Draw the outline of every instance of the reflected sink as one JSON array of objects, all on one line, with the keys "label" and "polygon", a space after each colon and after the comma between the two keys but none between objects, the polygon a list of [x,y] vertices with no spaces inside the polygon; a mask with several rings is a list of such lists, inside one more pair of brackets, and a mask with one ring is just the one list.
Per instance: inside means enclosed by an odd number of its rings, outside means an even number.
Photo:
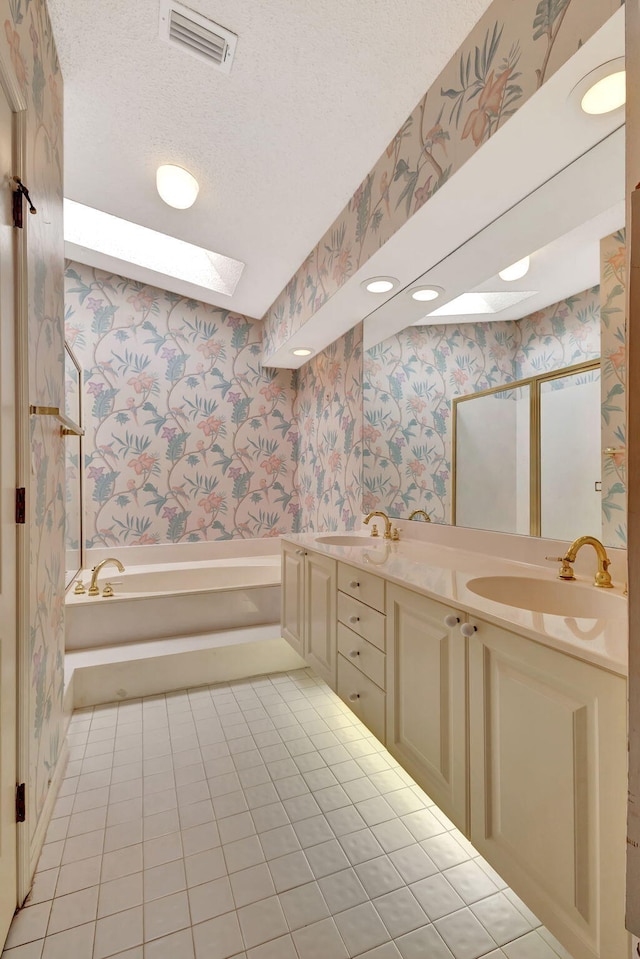
[{"label": "reflected sink", "polygon": [[468,589],[475,594],[498,603],[532,611],[573,618],[602,619],[624,619],[627,615],[627,604],[625,599],[604,589],[574,583],[513,576],[490,576],[472,579],[467,584]]},{"label": "reflected sink", "polygon": [[316,537],[316,542],[330,546],[360,547],[365,548],[374,546],[377,541],[371,542],[371,537],[354,534],[345,534],[341,535],[321,535]]}]

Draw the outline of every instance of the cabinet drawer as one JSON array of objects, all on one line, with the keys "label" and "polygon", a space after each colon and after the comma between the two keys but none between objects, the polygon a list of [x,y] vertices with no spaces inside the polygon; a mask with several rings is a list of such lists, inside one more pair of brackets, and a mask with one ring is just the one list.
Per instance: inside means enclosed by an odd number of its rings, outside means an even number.
[{"label": "cabinet drawer", "polygon": [[338,623],[338,651],[352,664],[377,684],[381,689],[385,690],[385,654],[379,649],[368,642],[343,624]]},{"label": "cabinet drawer", "polygon": [[380,741],[384,743],[385,719],[385,693],[339,653],[338,658],[337,679],[337,692],[341,699],[347,703],[353,711]]},{"label": "cabinet drawer", "polygon": [[338,563],[338,589],[360,600],[371,607],[383,613],[385,609],[385,581],[379,577],[343,563]]},{"label": "cabinet drawer", "polygon": [[385,616],[361,602],[339,591],[337,604],[338,612],[338,620],[383,651],[385,650]]}]

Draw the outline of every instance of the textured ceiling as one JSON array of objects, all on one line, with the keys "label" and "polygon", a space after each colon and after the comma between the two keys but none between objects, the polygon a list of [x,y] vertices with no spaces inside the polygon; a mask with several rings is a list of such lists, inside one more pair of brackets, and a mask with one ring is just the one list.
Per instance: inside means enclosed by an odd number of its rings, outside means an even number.
[{"label": "textured ceiling", "polygon": [[[219,304],[260,318],[334,219],[407,116],[489,4],[489,0],[193,0],[189,5],[239,35],[235,62],[228,76],[159,40],[159,0],[48,0],[65,83],[65,196],[246,262],[247,266],[234,297],[219,297]],[[155,170],[160,162],[176,162],[189,168],[200,181],[200,196],[191,211],[170,210],[155,191]]]}]

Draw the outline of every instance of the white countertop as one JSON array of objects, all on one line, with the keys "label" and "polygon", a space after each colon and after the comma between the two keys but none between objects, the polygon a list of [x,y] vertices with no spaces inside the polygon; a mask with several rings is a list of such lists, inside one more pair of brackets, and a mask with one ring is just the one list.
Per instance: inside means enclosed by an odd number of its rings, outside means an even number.
[{"label": "white countertop", "polygon": [[[486,599],[467,589],[469,581],[478,577],[497,575],[531,577],[552,581],[557,579],[557,569],[503,559],[492,555],[406,538],[397,543],[363,536],[367,548],[348,546],[332,546],[317,540],[322,534],[308,533],[282,536],[283,541],[320,553],[382,577],[390,582],[403,586],[548,646],[626,677],[628,668],[628,624],[626,619],[574,618],[527,610]],[[592,584],[594,576],[576,575],[576,581],[563,584],[568,590],[577,585],[599,591]],[[622,597],[623,586],[606,591]]]}]

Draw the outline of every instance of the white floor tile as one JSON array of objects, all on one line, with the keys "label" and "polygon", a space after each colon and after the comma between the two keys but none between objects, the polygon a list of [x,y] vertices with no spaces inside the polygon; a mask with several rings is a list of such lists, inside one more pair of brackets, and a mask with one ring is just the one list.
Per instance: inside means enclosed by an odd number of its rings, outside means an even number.
[{"label": "white floor tile", "polygon": [[381,944],[388,940],[390,936],[371,902],[356,906],[337,915],[335,921],[337,928],[351,955],[356,956]]},{"label": "white floor tile", "polygon": [[496,959],[572,959],[464,837],[327,687],[306,668],[292,673],[187,690],[78,711],[71,721],[71,760],[56,803],[29,904],[14,920],[3,959],[288,959]]},{"label": "white floor tile", "polygon": [[334,919],[326,919],[296,931],[292,935],[299,958],[304,959],[348,959],[348,953],[335,923]]}]

